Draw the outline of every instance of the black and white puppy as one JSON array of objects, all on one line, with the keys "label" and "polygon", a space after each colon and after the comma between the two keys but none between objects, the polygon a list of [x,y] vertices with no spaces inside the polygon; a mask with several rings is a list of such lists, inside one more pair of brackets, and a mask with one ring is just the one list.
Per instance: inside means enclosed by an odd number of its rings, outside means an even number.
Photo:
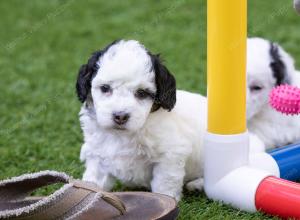
[{"label": "black and white puppy", "polygon": [[260,38],[249,38],[247,44],[247,115],[248,129],[255,134],[263,141],[267,148],[272,148],[286,145],[300,140],[300,116],[287,116],[277,112],[271,108],[268,102],[270,91],[276,86],[284,84],[290,84],[300,86],[300,74],[295,70],[293,58],[280,46],[267,40]]},{"label": "black and white puppy", "polygon": [[161,61],[158,55],[154,55],[138,42],[133,40],[122,40],[114,42],[102,50],[95,52],[90,58],[87,63],[81,66],[76,85],[78,97],[83,104],[80,113],[80,120],[84,136],[84,143],[81,150],[81,160],[85,162],[86,169],[83,176],[84,180],[95,182],[105,190],[111,190],[117,178],[127,186],[142,186],[150,188],[154,192],[166,194],[180,200],[183,184],[190,181],[195,181],[190,183],[191,188],[201,189],[203,183],[202,178],[202,159],[201,155],[203,135],[206,129],[206,98],[199,95],[183,91],[176,91],[175,79],[167,68]]}]

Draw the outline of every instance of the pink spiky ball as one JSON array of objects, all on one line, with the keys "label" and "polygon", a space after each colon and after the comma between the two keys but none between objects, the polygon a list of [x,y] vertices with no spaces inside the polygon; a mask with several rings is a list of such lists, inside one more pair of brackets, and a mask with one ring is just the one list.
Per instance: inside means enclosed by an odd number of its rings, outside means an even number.
[{"label": "pink spiky ball", "polygon": [[282,85],[274,88],[271,92],[269,98],[269,102],[272,107],[276,110],[280,112],[285,114],[290,115],[300,114],[300,88],[295,87],[290,85]]}]

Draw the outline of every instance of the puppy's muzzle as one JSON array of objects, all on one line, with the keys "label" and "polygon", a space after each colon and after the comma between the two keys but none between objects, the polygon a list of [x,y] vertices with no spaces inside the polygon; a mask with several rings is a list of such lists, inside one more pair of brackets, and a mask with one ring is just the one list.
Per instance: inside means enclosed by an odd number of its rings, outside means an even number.
[{"label": "puppy's muzzle", "polygon": [[124,125],[129,119],[130,118],[130,114],[125,112],[117,112],[113,113],[113,120],[116,124],[120,125]]}]

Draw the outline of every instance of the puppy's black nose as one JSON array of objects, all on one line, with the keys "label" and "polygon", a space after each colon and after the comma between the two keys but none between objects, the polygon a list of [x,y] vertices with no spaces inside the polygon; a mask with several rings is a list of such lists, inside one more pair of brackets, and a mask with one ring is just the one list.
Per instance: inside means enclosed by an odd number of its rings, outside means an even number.
[{"label": "puppy's black nose", "polygon": [[113,119],[116,124],[121,125],[125,124],[128,120],[130,118],[130,114],[123,112],[117,112],[113,113]]}]

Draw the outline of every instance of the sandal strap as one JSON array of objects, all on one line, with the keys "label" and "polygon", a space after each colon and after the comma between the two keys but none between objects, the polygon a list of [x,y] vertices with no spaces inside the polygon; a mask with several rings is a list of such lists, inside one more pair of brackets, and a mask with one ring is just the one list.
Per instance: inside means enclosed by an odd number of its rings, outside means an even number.
[{"label": "sandal strap", "polygon": [[41,187],[56,183],[68,183],[70,177],[64,173],[60,172],[52,171],[47,171],[41,171],[36,173],[26,174],[6,180],[0,181],[0,201],[16,200],[23,199],[35,190]]},{"label": "sandal strap", "polygon": [[[17,215],[11,219],[26,220],[53,219],[53,215],[57,219],[73,208],[81,204],[87,199],[90,200],[92,194],[96,194],[100,196],[102,200],[109,204],[116,209],[123,215],[126,211],[125,206],[119,198],[111,193],[106,192],[100,189],[96,184],[79,180],[76,180],[61,172],[51,171],[43,171],[35,173],[26,174],[6,180],[0,181],[0,202],[12,202],[25,199],[28,195],[30,193],[41,187],[56,183],[63,183],[68,184],[50,196],[43,198],[36,202],[36,206],[43,206],[47,204],[47,208],[43,208],[39,210],[35,211],[31,214],[23,216]],[[8,213],[4,215],[12,215]]]},{"label": "sandal strap", "polygon": [[27,215],[23,217],[18,217],[12,219],[21,220],[31,220],[52,219],[58,219],[73,208],[75,207],[83,201],[91,192],[90,190],[80,189],[76,189],[71,187],[63,196],[54,203],[47,207],[42,209],[41,210],[30,215]]},{"label": "sandal strap", "polygon": [[126,211],[126,208],[122,201],[116,196],[111,193],[103,191],[102,189],[95,184],[90,182],[78,180],[76,179],[70,179],[69,182],[73,184],[73,187],[81,189],[84,189],[95,192],[100,194],[102,199],[109,204],[115,208],[119,211],[121,215],[124,215]]}]

